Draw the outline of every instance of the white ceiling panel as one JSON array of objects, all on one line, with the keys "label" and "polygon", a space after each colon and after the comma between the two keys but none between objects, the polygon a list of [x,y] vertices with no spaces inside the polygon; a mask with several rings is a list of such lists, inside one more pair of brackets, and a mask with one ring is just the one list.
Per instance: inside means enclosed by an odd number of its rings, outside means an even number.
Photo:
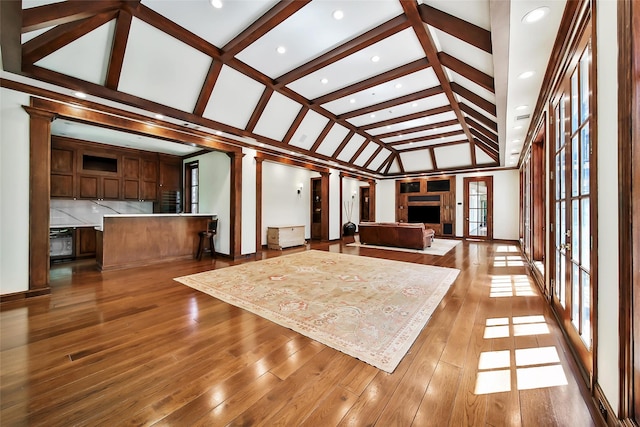
[{"label": "white ceiling panel", "polygon": [[462,127],[458,124],[456,125],[444,126],[439,128],[426,130],[424,131],[407,133],[397,136],[381,139],[385,143],[391,143],[409,139],[431,136],[443,133],[462,130]]},{"label": "white ceiling panel", "polygon": [[[378,0],[373,2],[324,0],[311,2],[237,55],[237,58],[270,77],[275,78],[301,65],[339,45],[377,26],[390,19],[403,13],[400,2]],[[335,10],[341,10],[345,16],[337,21],[332,15]],[[287,50],[284,54],[278,53],[276,49],[281,46]]]},{"label": "white ceiling panel", "polygon": [[451,77],[451,81],[452,81],[469,90],[482,98],[495,104],[496,97],[494,93],[486,89],[474,82],[468,79],[463,76],[452,71],[448,69],[447,70]]},{"label": "white ceiling panel", "polygon": [[222,67],[211,96],[202,116],[240,129],[244,129],[251,117],[255,108],[261,97],[264,90],[264,85],[229,67],[225,65]]},{"label": "white ceiling panel", "polygon": [[389,156],[391,152],[391,151],[385,148],[380,151],[380,152],[369,165],[368,168],[371,170],[377,170],[382,164]]},{"label": "white ceiling panel", "polygon": [[[406,29],[334,63],[293,82],[286,86],[296,92],[310,99],[326,94],[393,69],[424,57],[424,52],[413,30]],[[371,61],[374,56],[381,58],[376,62]],[[326,84],[320,83],[323,78],[328,79]],[[402,49],[397,48],[402,45]]]},{"label": "white ceiling panel", "polygon": [[445,121],[457,119],[455,114],[453,111],[444,113],[420,118],[399,123],[368,130],[367,133],[374,136],[391,132],[401,131],[412,128]]},{"label": "white ceiling panel", "polygon": [[115,21],[110,21],[49,55],[35,63],[40,67],[71,76],[82,80],[101,85],[105,82],[109,61],[114,29],[115,29]]},{"label": "white ceiling panel", "polygon": [[395,173],[399,173],[401,172],[397,158],[392,161],[391,167],[389,169],[389,173],[393,174]]},{"label": "white ceiling panel", "polygon": [[274,92],[258,121],[254,130],[254,133],[279,141],[281,141],[284,137],[299,111],[301,107],[300,104],[276,92]]},{"label": "white ceiling panel", "polygon": [[28,32],[21,35],[21,43],[25,43],[44,33],[49,30],[55,27],[53,26],[49,27],[43,28],[42,29]]},{"label": "white ceiling panel", "polygon": [[419,3],[423,3],[478,26],[487,30],[491,30],[491,24],[489,0],[460,0],[456,1],[446,0],[420,0]]},{"label": "white ceiling panel", "polygon": [[211,62],[211,58],[182,42],[162,32],[138,19],[134,18],[132,22],[124,58],[119,86],[119,90],[133,95],[188,112],[193,111]]},{"label": "white ceiling panel", "polygon": [[361,147],[365,140],[363,136],[355,134],[349,141],[340,154],[337,158],[343,161],[349,161],[357,151]]},{"label": "white ceiling panel", "polygon": [[294,134],[290,142],[290,144],[301,148],[308,149],[312,146],[328,122],[330,120],[314,111],[310,110],[307,113]]},{"label": "white ceiling panel", "polygon": [[319,153],[327,156],[331,156],[336,150],[348,134],[349,130],[341,125],[334,125],[329,132],[316,151]]},{"label": "white ceiling panel", "polygon": [[366,107],[397,98],[416,92],[431,88],[439,85],[439,81],[432,68],[428,68],[377,86],[358,92],[354,94],[322,105],[326,109],[334,114],[339,115],[352,110]]},{"label": "white ceiling panel", "polygon": [[433,148],[436,157],[436,161],[439,168],[451,168],[467,166],[471,164],[471,157],[469,144],[460,144],[454,145]]},{"label": "white ceiling panel", "polygon": [[74,122],[59,119],[53,121],[51,127],[51,135],[60,136],[116,146],[182,156],[196,152],[201,150],[201,148],[192,144],[185,144],[163,140],[146,136],[137,135],[112,129],[89,125],[84,123]]},{"label": "white ceiling panel", "polygon": [[433,27],[428,26],[433,35],[435,34],[439,42],[440,49],[450,55],[488,75],[493,76],[493,59],[491,54],[448,34]]},{"label": "white ceiling panel", "polygon": [[27,9],[40,6],[56,3],[58,3],[63,1],[65,0],[22,0],[22,7],[23,9]]},{"label": "white ceiling panel", "polygon": [[414,142],[403,144],[395,145],[394,148],[398,150],[402,150],[411,148],[424,147],[434,145],[438,145],[447,143],[466,142],[465,136],[463,134],[426,140],[422,141]]},{"label": "white ceiling panel", "polygon": [[353,163],[357,166],[363,166],[369,159],[373,154],[375,151],[379,146],[379,145],[373,142],[369,142],[367,146],[362,152],[356,159]]},{"label": "white ceiling panel", "polygon": [[433,169],[433,166],[431,158],[430,150],[418,150],[410,152],[400,153],[400,157],[404,168],[406,172],[419,171],[429,170]]},{"label": "white ceiling panel", "polygon": [[425,98],[412,102],[405,103],[388,109],[377,111],[372,114],[366,114],[348,119],[349,122],[356,126],[362,126],[378,122],[383,120],[387,120],[436,108],[441,106],[448,105],[448,100],[445,94],[440,94]]},{"label": "white ceiling panel", "polygon": [[214,8],[209,1],[199,0],[182,0],[178,1],[156,0],[142,0],[143,4],[175,22],[189,31],[206,40],[210,43],[222,49],[222,47],[275,5],[278,0],[259,0],[225,1],[222,8]]},{"label": "white ceiling panel", "polygon": [[479,164],[494,164],[495,162],[492,158],[487,155],[484,151],[476,147],[476,162]]}]

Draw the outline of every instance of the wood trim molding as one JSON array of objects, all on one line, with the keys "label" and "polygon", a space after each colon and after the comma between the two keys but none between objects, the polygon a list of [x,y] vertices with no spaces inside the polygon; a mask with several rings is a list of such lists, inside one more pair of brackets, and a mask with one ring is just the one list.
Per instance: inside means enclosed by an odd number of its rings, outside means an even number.
[{"label": "wood trim molding", "polygon": [[230,218],[231,222],[230,227],[230,256],[233,260],[242,258],[241,250],[242,220],[242,163],[243,153],[231,152],[226,154],[230,157]]},{"label": "wood trim molding", "polygon": [[255,213],[256,221],[255,227],[256,232],[255,253],[257,258],[260,258],[262,251],[262,204],[263,198],[262,194],[263,184],[263,164],[264,158],[256,156],[255,158],[256,164],[256,209]]},{"label": "wood trim molding", "polygon": [[313,164],[299,161],[290,158],[282,157],[277,156],[259,152],[255,157],[261,161],[266,161],[275,163],[279,163],[302,168],[310,170],[321,173],[328,173],[329,169],[317,166]]},{"label": "wood trim molding", "polygon": [[640,342],[640,259],[640,200],[640,174],[634,167],[640,159],[640,86],[640,7],[635,0],[618,0],[618,39],[619,53],[618,76],[618,169],[619,195],[618,199],[619,219],[619,277],[620,381],[620,417],[624,425],[637,425],[640,408],[640,388],[635,373],[640,367],[640,353],[633,344]]},{"label": "wood trim molding", "polygon": [[56,117],[55,113],[42,109],[24,106],[24,108],[30,117],[30,171],[29,198],[29,291],[49,288],[49,237],[50,215],[50,174],[51,162],[50,158],[51,140],[51,123]]}]

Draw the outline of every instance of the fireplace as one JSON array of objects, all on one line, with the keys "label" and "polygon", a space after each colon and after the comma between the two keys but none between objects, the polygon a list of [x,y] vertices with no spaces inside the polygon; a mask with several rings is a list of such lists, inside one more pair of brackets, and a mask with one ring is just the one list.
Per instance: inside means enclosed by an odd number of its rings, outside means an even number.
[{"label": "fireplace", "polygon": [[408,223],[421,223],[440,224],[440,206],[432,206],[408,205]]}]

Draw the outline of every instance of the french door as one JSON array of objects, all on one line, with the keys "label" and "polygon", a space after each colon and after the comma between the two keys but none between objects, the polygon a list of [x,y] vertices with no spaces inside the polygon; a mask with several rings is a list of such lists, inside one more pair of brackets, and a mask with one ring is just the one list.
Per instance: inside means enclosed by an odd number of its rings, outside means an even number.
[{"label": "french door", "polygon": [[493,238],[493,196],[492,176],[487,177],[480,177],[464,178],[465,221],[464,224],[464,234],[465,238],[485,239],[489,240]]},{"label": "french door", "polygon": [[553,181],[553,248],[554,262],[551,276],[553,291],[553,304],[562,321],[565,330],[589,378],[593,371],[593,339],[594,323],[593,314],[594,288],[592,244],[592,190],[595,173],[591,167],[591,52],[589,39],[585,37],[569,70],[563,86],[553,104],[553,137],[554,141],[552,153]]}]

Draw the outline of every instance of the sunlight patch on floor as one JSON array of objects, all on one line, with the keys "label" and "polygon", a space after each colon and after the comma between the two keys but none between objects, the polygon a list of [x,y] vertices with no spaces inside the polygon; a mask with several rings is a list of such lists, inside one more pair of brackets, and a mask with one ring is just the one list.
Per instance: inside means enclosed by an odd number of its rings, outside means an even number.
[{"label": "sunlight patch on floor", "polygon": [[520,296],[535,296],[537,295],[529,279],[526,275],[498,275],[493,277],[492,275],[490,289],[490,297],[494,298]]}]

